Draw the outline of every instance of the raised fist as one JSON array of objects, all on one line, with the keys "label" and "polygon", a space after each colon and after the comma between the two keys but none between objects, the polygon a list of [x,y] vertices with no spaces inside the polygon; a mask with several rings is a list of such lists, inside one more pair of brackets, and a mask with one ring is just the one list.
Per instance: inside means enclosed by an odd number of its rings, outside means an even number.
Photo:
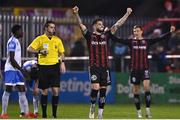
[{"label": "raised fist", "polygon": [[127,13],[130,15],[132,11],[132,9],[131,8],[127,8]]},{"label": "raised fist", "polygon": [[170,28],[170,32],[174,32],[176,28],[174,27],[176,26],[171,26]]},{"label": "raised fist", "polygon": [[72,8],[74,14],[77,14],[79,10],[80,9],[76,6]]}]

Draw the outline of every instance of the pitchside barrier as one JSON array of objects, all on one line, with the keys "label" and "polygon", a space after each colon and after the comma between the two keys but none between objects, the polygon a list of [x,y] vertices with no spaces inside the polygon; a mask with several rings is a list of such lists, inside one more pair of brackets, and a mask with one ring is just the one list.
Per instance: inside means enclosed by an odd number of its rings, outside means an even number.
[{"label": "pitchside barrier", "polygon": [[[68,72],[66,73],[61,75],[60,90],[60,99],[59,99],[61,103],[89,103],[90,101],[90,82],[88,72]],[[112,85],[108,87],[107,92],[107,103],[115,103],[115,93],[116,89],[115,82],[115,73],[111,73]],[[10,99],[10,101],[17,102],[18,102],[18,95],[16,90],[15,92],[11,94]],[[32,101],[32,92],[27,86],[27,94],[26,94],[29,101]],[[51,90],[49,90],[49,101],[51,101]],[[0,91],[0,95],[2,98],[3,91],[2,87]]]},{"label": "pitchside barrier", "polygon": [[[180,74],[170,73],[151,73],[151,89],[152,99],[152,103],[180,103]],[[116,76],[116,85],[117,89],[116,94],[116,102],[119,103],[129,103],[133,101],[132,84],[130,84],[129,78],[129,74],[127,73],[117,73]],[[142,101],[146,101],[144,99],[144,94],[141,94],[141,97]],[[141,93],[144,93],[143,87],[141,87]]]},{"label": "pitchside barrier", "polygon": [[[90,92],[90,83],[89,79],[88,72],[68,72],[66,73],[61,75],[61,80],[60,84],[61,88],[60,93],[60,102],[63,103],[89,103],[90,101],[90,96],[89,98]],[[152,103],[180,103],[180,74],[170,73],[152,73],[151,76],[151,87],[152,99]],[[112,85],[108,87],[107,96],[107,103],[117,103],[121,104],[128,103],[132,103],[132,96],[133,98],[132,89],[132,84],[130,84],[129,79],[129,74],[127,73],[117,73],[111,72]],[[18,102],[18,96],[17,92],[13,92],[10,97],[10,101],[17,102]],[[32,93],[28,88],[27,90],[27,97],[30,102],[32,102]],[[2,87],[0,91],[0,96],[2,97],[3,92]],[[49,91],[49,100],[50,102],[51,95]],[[141,92],[144,93],[143,88],[141,88]],[[144,95],[143,93],[142,96],[142,100],[143,102]]]}]

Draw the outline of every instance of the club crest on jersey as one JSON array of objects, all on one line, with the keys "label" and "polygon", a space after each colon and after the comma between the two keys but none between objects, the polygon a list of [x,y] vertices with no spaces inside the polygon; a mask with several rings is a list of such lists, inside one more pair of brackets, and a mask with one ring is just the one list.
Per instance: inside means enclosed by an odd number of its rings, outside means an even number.
[{"label": "club crest on jersey", "polygon": [[105,35],[103,34],[102,33],[101,38],[105,38]]},{"label": "club crest on jersey", "polygon": [[142,44],[145,44],[145,40],[142,40]]},{"label": "club crest on jersey", "polygon": [[91,75],[91,80],[93,81],[97,80],[97,76],[95,75]]},{"label": "club crest on jersey", "polygon": [[136,78],[134,77],[132,77],[132,81],[135,82],[136,82]]}]

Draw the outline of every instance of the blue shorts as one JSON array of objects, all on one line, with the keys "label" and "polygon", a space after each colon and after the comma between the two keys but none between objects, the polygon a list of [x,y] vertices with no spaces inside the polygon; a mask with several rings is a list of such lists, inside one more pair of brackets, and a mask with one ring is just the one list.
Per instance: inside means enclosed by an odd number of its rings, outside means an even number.
[{"label": "blue shorts", "polygon": [[31,81],[26,81],[26,85],[32,92],[35,86],[35,80],[29,80]]},{"label": "blue shorts", "polygon": [[5,71],[5,76],[4,81],[5,79],[5,85],[15,86],[18,85],[25,85],[24,80],[24,78],[21,72],[19,71],[13,71],[9,70],[11,71]]}]

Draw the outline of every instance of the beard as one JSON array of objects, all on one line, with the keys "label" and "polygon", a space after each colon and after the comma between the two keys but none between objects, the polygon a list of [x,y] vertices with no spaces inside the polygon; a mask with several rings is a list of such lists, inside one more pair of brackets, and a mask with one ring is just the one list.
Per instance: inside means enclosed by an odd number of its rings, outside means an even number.
[{"label": "beard", "polygon": [[55,35],[55,32],[48,32],[48,35],[52,36]]},{"label": "beard", "polygon": [[102,29],[97,29],[97,32],[102,33],[104,32],[104,29],[100,30]]}]

